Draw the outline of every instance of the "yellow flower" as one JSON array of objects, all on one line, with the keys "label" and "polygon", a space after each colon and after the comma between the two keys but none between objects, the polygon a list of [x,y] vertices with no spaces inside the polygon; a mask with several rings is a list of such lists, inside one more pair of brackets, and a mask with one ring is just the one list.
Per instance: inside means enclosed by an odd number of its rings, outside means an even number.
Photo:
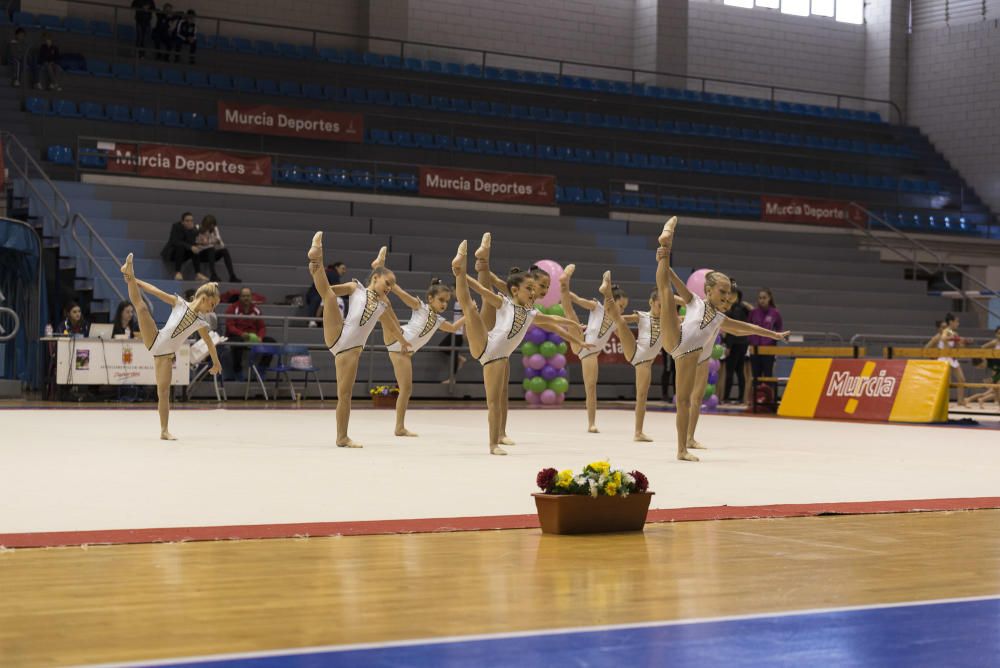
[{"label": "yellow flower", "polygon": [[617,488],[621,487],[622,481],[621,471],[616,471],[611,477],[611,481]]},{"label": "yellow flower", "polygon": [[573,472],[570,470],[564,470],[558,473],[556,482],[556,486],[566,488],[570,485],[573,479]]},{"label": "yellow flower", "polygon": [[596,471],[600,474],[607,474],[610,470],[610,466],[609,462],[605,461],[599,461],[589,464],[590,468]]},{"label": "yellow flower", "polygon": [[608,482],[605,487],[605,493],[609,496],[616,496],[619,486],[613,482]]}]

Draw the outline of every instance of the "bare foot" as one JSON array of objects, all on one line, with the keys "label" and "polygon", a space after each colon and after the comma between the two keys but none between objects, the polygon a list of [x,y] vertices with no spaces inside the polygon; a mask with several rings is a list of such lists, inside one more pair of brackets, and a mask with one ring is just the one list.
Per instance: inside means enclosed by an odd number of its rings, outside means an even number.
[{"label": "bare foot", "polygon": [[465,273],[467,268],[467,241],[463,240],[458,246],[457,253],[451,264],[453,275],[458,276]]},{"label": "bare foot", "polygon": [[612,299],[612,293],[611,272],[606,270],[603,275],[601,284],[598,291],[607,299]]},{"label": "bare foot", "polygon": [[483,260],[487,261],[489,260],[491,245],[491,233],[488,232],[483,235],[480,246],[474,254],[474,257],[479,260]]},{"label": "bare foot", "polygon": [[600,433],[598,429],[595,425],[590,425],[588,428],[588,433]]},{"label": "bare foot", "polygon": [[178,439],[168,431],[163,429],[160,436],[161,440],[174,441]]},{"label": "bare foot", "polygon": [[500,444],[510,446],[516,445],[516,442],[512,440],[509,436],[505,435],[499,439]]},{"label": "bare foot", "polygon": [[575,264],[568,264],[565,268],[562,274],[559,279],[560,286],[565,290],[566,290],[569,284],[571,278],[575,270]]},{"label": "bare foot", "polygon": [[416,437],[419,435],[410,431],[405,428],[397,428],[395,431],[395,435],[399,437]]},{"label": "bare foot", "polygon": [[196,280],[201,281],[208,281],[209,279],[208,277],[203,274],[199,272],[199,273],[196,274]]},{"label": "bare foot", "polygon": [[380,249],[378,254],[374,261],[371,264],[371,268],[374,269],[381,267],[385,265],[387,250],[387,246],[382,246]]},{"label": "bare foot", "polygon": [[129,253],[126,258],[124,263],[121,267],[121,272],[126,279],[130,280],[134,277],[133,260],[133,254]]},{"label": "bare foot", "polygon": [[653,439],[641,432],[635,434],[633,441],[637,442],[653,442]]},{"label": "bare foot", "polygon": [[677,459],[682,461],[697,462],[701,460],[699,458],[686,451],[682,452],[678,452]]},{"label": "bare foot", "polygon": [[316,232],[314,236],[309,250],[307,254],[310,263],[321,263],[323,258],[323,249],[322,245],[323,237],[323,232]]},{"label": "bare foot", "polygon": [[694,439],[690,439],[687,444],[688,449],[707,449],[707,448]]},{"label": "bare foot", "polygon": [[661,233],[658,238],[658,242],[660,246],[667,247],[671,246],[673,237],[677,224],[678,220],[676,216],[672,216],[665,224]]},{"label": "bare foot", "polygon": [[490,454],[495,455],[504,456],[508,454],[507,452],[498,446],[492,446],[490,449]]},{"label": "bare foot", "polygon": [[355,442],[349,438],[345,438],[337,441],[337,447],[354,448],[362,448],[363,446]]}]

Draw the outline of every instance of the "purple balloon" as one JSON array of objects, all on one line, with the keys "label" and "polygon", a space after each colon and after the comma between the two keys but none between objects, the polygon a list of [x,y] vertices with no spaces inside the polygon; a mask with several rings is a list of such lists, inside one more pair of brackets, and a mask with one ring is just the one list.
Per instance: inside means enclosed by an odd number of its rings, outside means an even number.
[{"label": "purple balloon", "polygon": [[713,394],[708,399],[703,402],[702,406],[708,410],[714,410],[718,405],[719,401],[718,396]]},{"label": "purple balloon", "polygon": [[531,326],[525,336],[525,339],[530,342],[537,345],[542,343],[547,340],[547,335],[545,331],[535,326]]},{"label": "purple balloon", "polygon": [[716,343],[718,344],[721,344],[723,339],[721,334],[718,334],[716,339]]},{"label": "purple balloon", "polygon": [[541,371],[540,374],[546,381],[550,381],[558,376],[558,369],[557,369],[549,364],[546,364]]},{"label": "purple balloon", "polygon": [[561,369],[565,367],[566,363],[566,357],[562,354],[558,353],[549,358],[548,363],[553,367],[557,369]]},{"label": "purple balloon", "polygon": [[563,338],[557,334],[553,333],[548,333],[548,340],[557,346],[563,342]]},{"label": "purple balloon", "polygon": [[565,394],[563,393],[557,393],[556,396],[556,404],[558,405],[562,404],[565,400]]},{"label": "purple balloon", "polygon": [[530,356],[524,355],[522,355],[522,364],[523,366],[526,370],[531,368],[530,365]]},{"label": "purple balloon", "polygon": [[717,383],[719,376],[718,372],[710,371],[708,375],[707,382],[710,384],[714,385]]},{"label": "purple balloon", "polygon": [[538,394],[530,390],[525,392],[524,397],[527,402],[532,405],[537,405],[541,403],[541,398]]},{"label": "purple balloon", "polygon": [[558,377],[568,378],[568,370],[565,368],[560,368],[562,369],[558,369]]},{"label": "purple balloon", "polygon": [[546,360],[541,354],[535,353],[537,354],[532,355],[527,358],[527,366],[532,369],[536,370],[540,370],[546,366]]},{"label": "purple balloon", "polygon": [[540,375],[540,372],[536,370],[529,367],[524,368],[524,376],[529,379]]},{"label": "purple balloon", "polygon": [[708,367],[709,373],[718,372],[721,367],[720,361],[713,358],[708,361]]},{"label": "purple balloon", "polygon": [[541,393],[540,399],[542,404],[547,405],[555,405],[558,401],[557,395],[552,389],[547,389]]}]

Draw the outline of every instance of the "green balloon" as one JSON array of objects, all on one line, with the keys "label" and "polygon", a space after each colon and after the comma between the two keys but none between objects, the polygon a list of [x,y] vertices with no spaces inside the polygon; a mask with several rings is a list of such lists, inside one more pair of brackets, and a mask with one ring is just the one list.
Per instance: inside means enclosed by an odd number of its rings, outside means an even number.
[{"label": "green balloon", "polygon": [[569,387],[569,383],[567,379],[562,377],[557,377],[548,383],[548,388],[559,394],[565,393]]},{"label": "green balloon", "polygon": [[681,306],[679,310],[679,314],[682,318],[683,317],[686,315],[686,308],[685,306]]},{"label": "green balloon", "polygon": [[556,304],[549,307],[547,312],[549,315],[560,316],[565,316],[564,310],[561,304]]},{"label": "green balloon", "polygon": [[713,359],[720,360],[724,354],[724,350],[723,346],[719,344],[715,344],[712,351],[711,358]]},{"label": "green balloon", "polygon": [[525,391],[529,391],[531,388],[530,389],[530,384],[531,378],[525,378],[522,382],[522,386]]},{"label": "green balloon", "polygon": [[535,310],[541,313],[546,314],[546,307],[539,303],[536,303],[533,307]]},{"label": "green balloon", "polygon": [[715,393],[717,387],[713,384],[708,384],[705,389],[705,391],[702,398],[706,400],[710,397]]},{"label": "green balloon", "polygon": [[557,345],[557,349],[559,354],[564,354],[568,351],[568,346],[566,342],[562,342]]},{"label": "green balloon", "polygon": [[558,350],[557,345],[549,341],[545,341],[538,346],[538,351],[541,355],[547,359],[557,354]]},{"label": "green balloon", "polygon": [[526,341],[520,346],[520,351],[523,355],[527,357],[538,353],[538,347],[536,344]]},{"label": "green balloon", "polygon": [[537,376],[527,380],[528,385],[528,389],[538,394],[544,391],[547,387],[546,382],[541,376]]}]

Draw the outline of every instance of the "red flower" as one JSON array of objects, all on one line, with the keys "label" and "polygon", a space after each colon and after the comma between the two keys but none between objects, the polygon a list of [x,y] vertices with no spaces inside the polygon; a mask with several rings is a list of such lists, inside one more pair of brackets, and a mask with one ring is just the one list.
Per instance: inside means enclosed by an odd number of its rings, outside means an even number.
[{"label": "red flower", "polygon": [[641,472],[636,470],[631,472],[631,474],[635,480],[635,492],[646,492],[648,488],[649,482],[646,476]]},{"label": "red flower", "polygon": [[537,474],[536,481],[537,486],[543,491],[548,492],[553,489],[558,472],[555,468],[547,468],[542,470]]}]

